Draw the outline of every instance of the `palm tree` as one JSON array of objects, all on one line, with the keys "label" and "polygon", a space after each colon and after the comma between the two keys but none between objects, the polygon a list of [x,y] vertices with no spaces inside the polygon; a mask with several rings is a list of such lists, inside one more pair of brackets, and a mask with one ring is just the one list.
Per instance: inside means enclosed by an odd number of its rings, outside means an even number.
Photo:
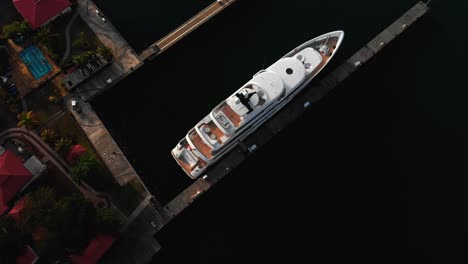
[{"label": "palm tree", "polygon": [[50,128],[47,128],[43,130],[40,135],[42,140],[43,140],[49,144],[51,144],[57,140],[57,135],[54,129]]},{"label": "palm tree", "polygon": [[75,49],[76,48],[84,50],[87,50],[91,48],[91,44],[89,40],[86,36],[84,32],[80,32],[80,34],[78,38],[74,41],[73,41],[72,45]]},{"label": "palm tree", "polygon": [[91,154],[87,153],[81,157],[76,162],[72,167],[70,171],[72,178],[75,183],[80,184],[88,178],[89,178],[91,173],[95,171],[98,167],[99,165],[95,159]]},{"label": "palm tree", "polygon": [[102,208],[97,210],[96,215],[96,228],[98,232],[105,234],[110,234],[114,233],[119,229],[121,222],[119,216],[116,211],[112,208]]},{"label": "palm tree", "polygon": [[88,62],[88,58],[83,54],[80,54],[72,56],[72,63],[77,65],[79,66],[87,63]]},{"label": "palm tree", "polygon": [[63,154],[67,152],[70,148],[72,144],[72,143],[71,139],[61,137],[63,138],[61,138],[55,142],[55,151],[60,152],[58,153]]},{"label": "palm tree", "polygon": [[27,111],[29,112],[21,112],[17,117],[19,121],[17,125],[17,126],[22,127],[23,125],[26,129],[30,129],[38,123],[37,119],[35,118],[35,114],[31,111]]},{"label": "palm tree", "polygon": [[32,192],[28,193],[24,207],[20,212],[21,222],[21,228],[23,232],[30,233],[34,231],[38,226],[41,226],[47,222],[47,217],[50,213],[57,200],[57,196],[55,191],[53,188],[46,186],[42,186]]},{"label": "palm tree", "polygon": [[43,44],[47,46],[50,42],[51,38],[56,37],[59,35],[55,33],[51,33],[50,29],[48,27],[44,27],[44,28],[39,29],[36,33],[34,37],[34,41],[38,43]]},{"label": "palm tree", "polygon": [[104,45],[100,45],[98,48],[97,52],[103,57],[107,60],[109,61],[111,60],[113,56],[113,52],[112,49]]}]

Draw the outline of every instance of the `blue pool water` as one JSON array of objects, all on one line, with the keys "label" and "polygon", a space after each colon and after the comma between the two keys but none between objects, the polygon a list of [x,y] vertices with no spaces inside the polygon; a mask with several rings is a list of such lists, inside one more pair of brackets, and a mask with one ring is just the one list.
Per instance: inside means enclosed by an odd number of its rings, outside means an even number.
[{"label": "blue pool water", "polygon": [[29,70],[35,79],[39,79],[43,76],[48,73],[53,69],[42,53],[36,46],[32,45],[25,49],[19,53],[21,59],[27,66]]}]

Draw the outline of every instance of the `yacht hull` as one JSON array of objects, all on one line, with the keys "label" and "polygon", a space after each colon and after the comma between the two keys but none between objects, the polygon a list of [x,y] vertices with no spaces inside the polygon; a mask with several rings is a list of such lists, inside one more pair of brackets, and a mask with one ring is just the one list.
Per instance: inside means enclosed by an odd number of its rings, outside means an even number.
[{"label": "yacht hull", "polygon": [[[321,54],[322,58],[319,65],[296,87],[284,97],[270,105],[264,111],[253,118],[247,123],[240,128],[230,138],[216,154],[216,155],[208,159],[205,157],[201,162],[203,166],[195,172],[190,170],[186,164],[186,160],[182,161],[178,155],[180,152],[180,148],[184,140],[191,140],[188,138],[182,140],[171,152],[174,158],[184,171],[190,178],[195,179],[205,172],[209,167],[214,164],[225,155],[231,151],[237,144],[237,142],[241,141],[257,130],[260,126],[268,120],[287,104],[299,93],[320,73],[335,55],[342,42],[344,35],[344,31],[335,31],[317,37],[302,44],[286,54],[281,58],[292,58],[307,48],[312,48]],[[196,157],[204,155],[197,150],[193,150],[193,144],[187,148],[195,151]],[[258,75],[262,70],[254,76]]]}]

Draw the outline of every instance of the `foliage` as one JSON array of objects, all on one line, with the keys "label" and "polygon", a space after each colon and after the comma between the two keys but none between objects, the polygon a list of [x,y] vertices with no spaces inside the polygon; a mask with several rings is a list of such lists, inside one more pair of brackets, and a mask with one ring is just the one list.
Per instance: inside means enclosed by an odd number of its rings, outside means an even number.
[{"label": "foliage", "polygon": [[31,111],[27,111],[29,112],[22,112],[19,114],[18,114],[17,118],[19,121],[17,125],[18,126],[20,127],[23,126],[27,129],[32,129],[38,122],[36,118],[34,113]]},{"label": "foliage", "polygon": [[0,219],[0,263],[15,263],[17,257],[23,254],[25,249],[25,243],[28,241],[27,236],[22,233],[17,227],[15,223],[14,219],[8,216],[1,216]]},{"label": "foliage", "polygon": [[7,48],[4,46],[0,46],[0,73],[9,63],[9,54]]},{"label": "foliage", "polygon": [[47,221],[47,217],[56,202],[57,197],[55,192],[52,188],[48,187],[41,187],[36,190],[28,194],[28,198],[25,204],[24,208],[21,212],[21,216],[23,220],[23,228],[28,232],[32,232],[36,226],[43,225]]},{"label": "foliage", "polygon": [[58,102],[58,98],[54,96],[52,96],[52,95],[48,97],[48,101],[52,103],[54,103]]},{"label": "foliage", "polygon": [[86,51],[80,54],[73,55],[72,58],[71,57],[73,63],[77,65],[83,65],[89,62],[94,59],[95,59],[96,53],[97,52],[91,51]]},{"label": "foliage", "polygon": [[121,223],[119,217],[117,213],[114,209],[110,208],[102,208],[97,210],[96,217],[96,228],[99,233],[106,234],[112,234],[118,231],[119,228]]},{"label": "foliage", "polygon": [[[42,187],[29,194],[24,208],[21,212],[22,226],[22,232],[27,233],[37,232],[37,230],[43,230],[40,236],[35,236],[34,246],[37,254],[47,263],[54,263],[54,261],[68,255],[70,251],[79,251],[86,247],[92,237],[96,232],[96,226],[106,232],[114,232],[118,227],[120,223],[117,219],[117,215],[113,212],[105,210],[100,212],[98,217],[96,210],[91,203],[80,194],[73,194],[58,200],[53,188],[47,187]],[[13,230],[9,227],[3,228],[12,223],[0,221],[0,256],[9,256],[14,252],[19,252],[11,250],[8,254],[2,252],[5,244],[10,247],[24,245],[26,241],[30,242],[30,237],[22,236],[20,230],[8,239],[4,238],[6,234],[1,234],[1,230]]]},{"label": "foliage", "polygon": [[62,137],[63,138],[58,139],[55,143],[54,149],[61,155],[66,153],[70,148],[72,144],[72,140],[71,139]]},{"label": "foliage", "polygon": [[[51,188],[42,188],[31,194],[23,211],[27,213],[30,219],[27,223],[29,226],[29,233],[39,227],[43,228],[46,232],[35,243],[35,248],[40,256],[50,261],[55,260],[64,256],[66,249],[81,250],[86,246],[95,231],[96,219],[96,211],[92,204],[79,194],[74,194],[57,200]],[[31,221],[34,217],[35,221]]]},{"label": "foliage", "polygon": [[72,46],[73,48],[77,48],[83,50],[87,50],[91,49],[93,45],[92,43],[87,37],[84,32],[80,32],[80,33],[79,37],[75,40],[73,41]]},{"label": "foliage", "polygon": [[40,28],[36,33],[33,38],[34,42],[44,45],[48,47],[49,47],[50,43],[52,39],[58,37],[59,35],[55,33],[51,33],[49,27],[42,27],[44,28]]},{"label": "foliage", "polygon": [[98,55],[99,54],[107,60],[109,61],[112,60],[113,56],[113,52],[112,49],[104,45],[100,45],[97,50]]},{"label": "foliage", "polygon": [[76,163],[72,166],[71,170],[71,174],[73,181],[79,184],[83,181],[84,181],[88,178],[89,178],[92,172],[98,169],[99,165],[98,163],[92,155],[88,153],[86,153],[86,154],[80,157]]},{"label": "foliage", "polygon": [[9,111],[13,113],[19,113],[21,108],[20,102],[19,101],[16,97],[12,96],[9,94],[7,94],[5,98],[4,98],[9,108]]},{"label": "foliage", "polygon": [[17,34],[18,33],[25,34],[31,31],[31,29],[29,25],[26,21],[20,21],[22,22],[16,21],[15,22],[3,26],[1,38],[6,39],[11,38]]},{"label": "foliage", "polygon": [[54,260],[58,259],[66,254],[65,249],[58,238],[59,237],[56,233],[47,232],[44,238],[35,242],[34,246],[35,250],[36,253],[43,259],[49,260],[49,262],[43,262],[46,263],[53,263]]},{"label": "foliage", "polygon": [[80,195],[75,194],[70,196],[69,196],[62,199],[55,204],[46,224],[46,227],[50,232],[58,235],[57,239],[60,240],[62,245],[67,248],[80,249],[86,246],[94,232],[96,221],[96,211],[92,204]]},{"label": "foliage", "polygon": [[43,130],[40,135],[42,140],[49,144],[52,144],[57,141],[57,134],[55,130],[51,128],[47,128]]}]

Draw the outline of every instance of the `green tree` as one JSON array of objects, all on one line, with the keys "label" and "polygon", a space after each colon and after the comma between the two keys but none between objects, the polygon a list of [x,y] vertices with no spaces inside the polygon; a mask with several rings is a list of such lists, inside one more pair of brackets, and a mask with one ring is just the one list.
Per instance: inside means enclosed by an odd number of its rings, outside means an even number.
[{"label": "green tree", "polygon": [[0,71],[6,67],[9,63],[9,54],[7,48],[4,46],[0,46]]},{"label": "green tree", "polygon": [[40,240],[35,241],[35,252],[45,261],[42,263],[54,263],[58,259],[66,255],[65,247],[63,246],[59,235],[51,232],[46,232],[45,237]]},{"label": "green tree", "polygon": [[79,37],[75,40],[73,41],[72,46],[74,48],[80,49],[83,50],[88,50],[92,48],[92,44],[87,37],[84,32],[80,32],[80,33]]},{"label": "green tree", "polygon": [[70,148],[72,144],[72,140],[68,138],[63,138],[63,137],[55,141],[54,149],[58,152],[58,153],[62,155],[66,153]]},{"label": "green tree", "polygon": [[25,34],[31,31],[31,29],[29,25],[26,21],[20,21],[22,22],[16,21],[10,24],[4,25],[2,29],[2,33],[1,37],[2,39],[6,39],[10,38],[14,36],[18,33]]},{"label": "green tree", "polygon": [[81,65],[85,64],[87,62],[87,58],[83,55],[81,54],[76,54],[78,55],[73,55],[71,58],[72,63],[78,65],[78,66]]},{"label": "green tree", "polygon": [[29,193],[24,208],[21,212],[21,216],[23,220],[23,229],[27,232],[31,232],[38,226],[42,225],[47,222],[47,216],[49,215],[57,200],[56,192],[50,187],[41,187],[33,192]]},{"label": "green tree", "polygon": [[84,51],[84,52],[72,56],[71,59],[72,63],[78,65],[82,65],[87,63],[96,58],[96,52],[94,51]]},{"label": "green tree", "polygon": [[99,54],[107,60],[109,61],[112,60],[113,56],[113,52],[112,49],[104,45],[100,45],[97,50],[98,55]]},{"label": "green tree", "polygon": [[121,223],[120,219],[117,213],[114,209],[110,208],[101,208],[103,209],[98,209],[96,215],[96,228],[99,233],[108,234],[112,234],[118,231],[119,228]]},{"label": "green tree", "polygon": [[24,253],[25,249],[26,236],[17,228],[13,218],[8,216],[1,216],[0,219],[0,263],[16,263],[16,258]]},{"label": "green tree", "polygon": [[21,127],[23,126],[27,129],[32,129],[36,124],[37,126],[38,122],[36,118],[34,113],[31,111],[27,111],[29,112],[21,112],[17,117],[19,121],[18,122],[17,126]]},{"label": "green tree", "polygon": [[34,40],[34,42],[44,45],[48,47],[48,50],[50,50],[50,43],[52,39],[57,37],[59,35],[55,33],[51,33],[50,29],[47,27],[43,27],[38,30],[33,38]]},{"label": "green tree", "polygon": [[45,227],[52,233],[57,234],[59,239],[64,247],[72,249],[81,249],[85,247],[95,232],[96,218],[96,211],[92,204],[79,194],[76,194],[69,196],[62,199],[55,204],[49,216]]},{"label": "green tree", "polygon": [[72,167],[70,173],[75,183],[79,184],[83,181],[84,181],[91,176],[90,175],[98,169],[99,165],[98,163],[92,155],[88,153],[84,154],[86,155],[81,156],[78,160]]},{"label": "green tree", "polygon": [[49,144],[53,144],[56,140],[57,142],[57,134],[55,130],[51,128],[47,128],[43,130],[40,135],[42,140]]}]

